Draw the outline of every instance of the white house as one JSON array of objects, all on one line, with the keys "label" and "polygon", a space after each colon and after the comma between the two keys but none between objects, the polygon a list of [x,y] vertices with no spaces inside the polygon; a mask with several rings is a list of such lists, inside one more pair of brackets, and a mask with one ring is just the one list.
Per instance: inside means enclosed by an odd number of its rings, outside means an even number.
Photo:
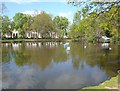
[{"label": "white house", "polygon": [[26,35],[27,38],[41,38],[41,34],[39,32],[31,31],[29,32],[27,32]]},{"label": "white house", "polygon": [[58,34],[55,32],[51,32],[50,35],[51,38],[59,38]]},{"label": "white house", "polygon": [[111,39],[106,36],[102,36],[102,39],[107,40],[108,40]]},{"label": "white house", "polygon": [[19,33],[15,28],[12,32],[12,38],[18,38],[19,37]]},{"label": "white house", "polygon": [[63,37],[64,38],[68,38],[65,34]]},{"label": "white house", "polygon": [[5,34],[5,38],[11,38],[11,34]]},{"label": "white house", "polygon": [[[40,32],[30,31],[31,32],[27,32],[26,35],[27,38],[42,38],[42,36]],[[50,32],[50,37],[53,38],[59,38],[59,35],[55,32]]]}]

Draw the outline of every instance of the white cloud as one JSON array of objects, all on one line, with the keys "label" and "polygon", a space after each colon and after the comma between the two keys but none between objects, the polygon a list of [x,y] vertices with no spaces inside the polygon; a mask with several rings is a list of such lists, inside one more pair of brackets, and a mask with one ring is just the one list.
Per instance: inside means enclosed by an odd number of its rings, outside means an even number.
[{"label": "white cloud", "polygon": [[39,11],[35,10],[26,10],[28,11],[24,11],[20,13],[27,14],[28,14],[32,16],[36,15],[41,13],[40,9]]},{"label": "white cloud", "polygon": [[69,11],[70,12],[60,13],[59,12],[59,16],[68,17],[73,13]]},{"label": "white cloud", "polygon": [[73,15],[75,15],[70,11],[68,12],[62,12],[57,15],[62,16],[68,18],[71,23],[72,23],[73,19]]}]

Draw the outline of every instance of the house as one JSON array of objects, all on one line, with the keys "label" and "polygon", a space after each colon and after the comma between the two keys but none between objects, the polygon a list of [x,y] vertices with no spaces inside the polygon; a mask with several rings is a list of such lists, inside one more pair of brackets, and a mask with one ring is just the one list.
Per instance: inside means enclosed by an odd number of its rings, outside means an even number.
[{"label": "house", "polygon": [[41,33],[33,31],[29,31],[31,32],[27,32],[26,35],[27,38],[41,38]]},{"label": "house", "polygon": [[15,28],[12,32],[12,38],[18,38],[19,37],[19,33]]},{"label": "house", "polygon": [[64,38],[68,38],[65,34],[63,37]]},{"label": "house", "polygon": [[4,37],[7,38],[11,38],[11,34],[5,34]]},{"label": "house", "polygon": [[59,35],[55,32],[51,32],[50,35],[51,38],[59,38]]},{"label": "house", "polygon": [[[26,33],[26,38],[42,38],[42,36],[41,32],[31,31],[30,31]],[[55,32],[50,32],[49,35],[50,33],[49,37],[52,38],[59,38],[59,35]]]},{"label": "house", "polygon": [[103,42],[110,42],[110,38],[106,36],[101,36],[100,40],[98,41]]},{"label": "house", "polygon": [[110,40],[111,39],[106,36],[102,36],[102,39],[106,40]]}]

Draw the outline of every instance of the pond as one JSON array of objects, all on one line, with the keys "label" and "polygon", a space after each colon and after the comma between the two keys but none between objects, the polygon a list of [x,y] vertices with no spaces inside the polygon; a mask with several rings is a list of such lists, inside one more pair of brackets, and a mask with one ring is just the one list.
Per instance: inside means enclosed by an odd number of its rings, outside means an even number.
[{"label": "pond", "polygon": [[117,70],[120,69],[118,65],[119,63],[120,65],[120,45],[114,44],[110,44],[106,43],[102,44],[96,44],[86,43],[88,44],[77,42],[67,42],[69,43],[61,42],[27,42],[22,43],[2,43],[2,88],[7,89],[77,89],[89,86],[92,86],[97,85],[117,75]]}]

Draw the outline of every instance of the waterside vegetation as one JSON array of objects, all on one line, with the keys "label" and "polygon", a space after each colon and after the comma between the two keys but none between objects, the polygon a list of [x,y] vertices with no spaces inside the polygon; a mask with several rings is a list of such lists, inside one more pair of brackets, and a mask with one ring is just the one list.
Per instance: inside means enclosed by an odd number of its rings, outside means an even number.
[{"label": "waterside vegetation", "polygon": [[[47,13],[44,11],[43,11],[40,13],[34,14],[33,16],[17,12],[11,21],[8,16],[5,15],[1,16],[0,17],[2,20],[2,31],[1,36],[3,39],[6,38],[24,38],[22,39],[29,38],[37,39],[41,38],[44,39],[55,38],[59,39],[70,38],[76,40],[86,41],[97,42],[103,42],[109,41],[106,39],[102,40],[101,38],[104,36],[115,42],[120,40],[120,35],[119,26],[120,28],[119,19],[120,21],[119,13],[120,9],[119,4],[119,2],[102,2],[104,3],[96,2],[86,3],[76,2],[72,1],[74,2],[68,2],[69,5],[73,4],[72,5],[80,7],[80,10],[77,11],[74,16],[72,25],[66,17],[58,16],[52,17],[52,15]],[[13,30],[18,31],[18,33],[14,32],[13,31]]]}]

